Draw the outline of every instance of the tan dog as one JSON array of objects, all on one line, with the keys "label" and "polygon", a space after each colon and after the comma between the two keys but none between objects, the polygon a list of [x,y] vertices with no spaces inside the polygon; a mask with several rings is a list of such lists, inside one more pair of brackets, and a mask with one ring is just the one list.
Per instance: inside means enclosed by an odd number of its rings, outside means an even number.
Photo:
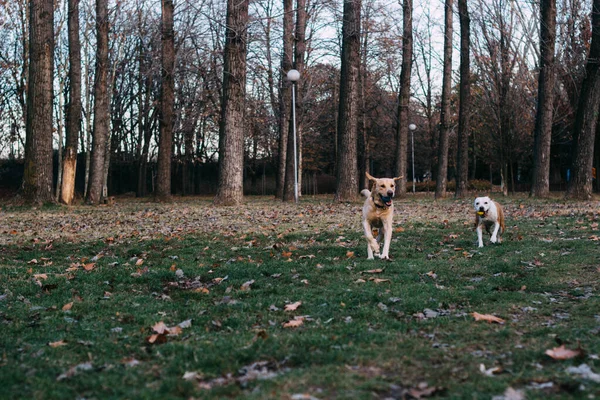
[{"label": "tan dog", "polygon": [[[366,197],[363,208],[362,219],[364,233],[368,243],[368,259],[374,259],[373,253],[379,254],[382,238],[384,243],[383,248],[383,252],[378,256],[382,259],[389,259],[389,249],[392,235],[393,215],[394,209],[392,199],[395,193],[395,181],[403,177],[376,179],[366,172],[366,177],[373,183],[371,191],[367,189],[362,190],[361,194]],[[373,228],[379,228],[377,239],[373,238]]]},{"label": "tan dog", "polygon": [[488,196],[476,198],[474,202],[475,214],[476,219],[475,223],[478,239],[478,246],[483,248],[482,231],[483,227],[485,227],[487,233],[490,233],[490,229],[493,224],[494,228],[490,239],[491,243],[501,242],[500,235],[504,232],[505,228],[504,215],[503,210],[499,203],[492,200]]}]

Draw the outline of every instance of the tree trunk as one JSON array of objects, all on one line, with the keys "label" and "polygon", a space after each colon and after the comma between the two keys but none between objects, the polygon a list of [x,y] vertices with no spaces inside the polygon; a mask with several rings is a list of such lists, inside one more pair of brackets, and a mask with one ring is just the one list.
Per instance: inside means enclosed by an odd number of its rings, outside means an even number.
[{"label": "tree trunk", "polygon": [[65,204],[71,205],[74,195],[77,158],[78,140],[81,128],[82,111],[81,94],[81,47],[79,33],[79,0],[68,0],[68,32],[69,54],[69,95],[66,108],[66,132],[65,149],[63,163],[62,185],[60,201]]},{"label": "tree trunk", "polygon": [[592,7],[592,38],[590,50],[586,66],[586,75],[583,82],[575,121],[572,169],[572,176],[567,189],[567,198],[590,199],[592,194],[592,174],[594,143],[600,105],[600,0],[594,0]]},{"label": "tree trunk", "polygon": [[219,138],[219,174],[217,191],[214,201],[215,205],[239,205],[243,198],[243,170],[244,156],[243,149],[245,125],[245,101],[247,38],[248,10],[249,0],[233,1],[235,0],[227,0],[227,9],[226,38],[224,53],[223,82],[223,92]]},{"label": "tree trunk", "polygon": [[450,99],[452,83],[452,42],[453,28],[452,24],[453,18],[453,0],[445,0],[445,26],[444,49],[443,76],[440,124],[438,152],[438,169],[436,183],[435,199],[444,198],[446,195],[448,167],[448,154],[450,123]]},{"label": "tree trunk", "polygon": [[340,91],[338,129],[339,153],[337,171],[335,201],[352,201],[357,198],[358,190],[357,149],[358,99],[358,75],[360,68],[360,44],[361,0],[344,0],[342,39]]},{"label": "tree trunk", "polygon": [[287,79],[286,74],[293,66],[293,0],[284,0],[283,29],[283,52],[281,65],[282,71],[281,71],[279,99],[279,118],[278,122],[279,134],[278,152],[279,150],[278,165],[278,171],[276,185],[276,197],[283,200],[287,161],[287,153],[291,98],[291,84]]},{"label": "tree trunk", "polygon": [[31,0],[30,4],[29,57],[30,61],[27,94],[25,163],[23,181],[23,195],[26,201],[36,204],[53,201],[52,187],[53,183],[52,146],[52,128],[53,70],[54,38],[53,25],[54,9],[52,0]]},{"label": "tree trunk", "polygon": [[87,203],[92,204],[97,204],[101,202],[104,176],[104,168],[106,152],[106,145],[109,135],[109,120],[108,66],[109,61],[108,56],[109,51],[108,46],[109,22],[108,17],[108,0],[96,0],[97,45],[96,58],[96,66],[94,88],[94,123],[92,137],[92,148],[89,184],[87,196]]},{"label": "tree trunk", "polygon": [[175,50],[173,21],[174,7],[173,0],[162,0],[162,64],[161,75],[162,79],[161,92],[160,135],[157,171],[157,186],[156,199],[162,201],[171,199],[171,168],[173,132],[174,87],[174,74]]},{"label": "tree trunk", "polygon": [[458,138],[457,169],[456,188],[455,197],[460,198],[465,197],[468,192],[469,146],[471,97],[470,94],[470,18],[468,8],[467,0],[458,0],[459,15],[461,35],[460,54],[460,83],[459,106]]},{"label": "tree trunk", "polygon": [[403,5],[403,24],[402,55],[402,68],[400,78],[400,92],[398,98],[398,104],[397,117],[398,123],[396,131],[395,166],[394,176],[403,178],[398,181],[397,196],[406,196],[407,168],[407,159],[408,127],[409,123],[408,118],[409,108],[413,50],[413,30],[412,26],[413,0],[404,0]]},{"label": "tree trunk", "polygon": [[531,197],[547,197],[549,193],[550,161],[554,98],[554,84],[555,78],[554,69],[556,26],[556,0],[540,0],[540,7],[541,18],[540,23],[540,70],[538,78],[538,102],[534,134],[534,167],[531,191]]}]

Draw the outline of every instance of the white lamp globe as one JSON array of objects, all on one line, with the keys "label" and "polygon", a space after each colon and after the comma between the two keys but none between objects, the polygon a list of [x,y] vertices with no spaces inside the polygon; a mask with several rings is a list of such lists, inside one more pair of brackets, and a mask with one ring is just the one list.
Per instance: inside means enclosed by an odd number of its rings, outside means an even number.
[{"label": "white lamp globe", "polygon": [[414,124],[409,124],[408,128],[410,129],[408,130],[414,131],[416,129],[416,125]]},{"label": "white lamp globe", "polygon": [[295,82],[299,80],[300,79],[300,75],[299,71],[295,70],[296,69],[292,69],[287,72],[287,79],[290,81]]}]

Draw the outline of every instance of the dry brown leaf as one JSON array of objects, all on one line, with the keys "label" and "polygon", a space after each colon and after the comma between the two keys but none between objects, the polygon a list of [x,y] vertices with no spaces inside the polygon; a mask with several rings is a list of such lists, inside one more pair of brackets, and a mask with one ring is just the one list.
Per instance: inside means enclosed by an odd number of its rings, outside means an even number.
[{"label": "dry brown leaf", "polygon": [[282,257],[285,258],[290,258],[292,256],[292,252],[284,252],[286,251],[282,252]]},{"label": "dry brown leaf", "polygon": [[404,232],[404,228],[402,227],[397,227],[396,229],[395,227],[395,232],[400,233],[400,232]]},{"label": "dry brown leaf", "polygon": [[474,312],[470,314],[474,317],[475,321],[485,321],[490,323],[495,322],[493,323],[503,324],[506,322],[501,318],[492,315],[486,314],[482,314],[475,312]]},{"label": "dry brown leaf", "polygon": [[390,282],[390,279],[386,279],[376,278],[371,277],[370,279],[369,277],[369,281],[372,281],[376,283],[377,284],[386,282]]},{"label": "dry brown leaf", "polygon": [[148,343],[153,344],[161,344],[166,342],[167,340],[166,335],[162,334],[153,334],[146,339]]},{"label": "dry brown leaf", "polygon": [[161,322],[156,323],[152,328],[153,331],[159,334],[169,333],[168,332],[169,329],[163,321],[159,321]]},{"label": "dry brown leaf", "polygon": [[294,311],[303,303],[300,301],[295,302],[290,304],[286,304],[284,307],[284,310],[287,311]]},{"label": "dry brown leaf", "polygon": [[38,264],[38,260],[34,258],[34,259],[31,260],[26,263],[28,264]]},{"label": "dry brown leaf", "polygon": [[48,274],[43,273],[41,274],[34,274],[34,278],[39,279],[46,280],[48,278],[47,275]]},{"label": "dry brown leaf", "polygon": [[303,325],[304,317],[296,316],[294,319],[287,322],[283,324],[283,327],[286,328],[295,328],[300,326]]},{"label": "dry brown leaf", "polygon": [[240,290],[245,291],[249,291],[251,289],[251,285],[255,282],[255,280],[251,280],[246,282],[241,286]]},{"label": "dry brown leaf", "polygon": [[355,253],[352,251],[347,251],[346,256],[348,258],[353,258],[355,257]]},{"label": "dry brown leaf", "polygon": [[86,271],[90,271],[94,269],[96,263],[86,263],[88,264],[84,264],[83,267]]},{"label": "dry brown leaf", "polygon": [[72,302],[65,304],[62,308],[63,311],[66,311],[71,309],[74,303]]},{"label": "dry brown leaf", "polygon": [[429,272],[425,274],[433,279],[436,279],[437,278],[437,274],[433,271],[429,271],[431,272]]},{"label": "dry brown leaf", "polygon": [[54,348],[67,345],[67,343],[63,340],[58,340],[60,341],[53,342],[49,342],[48,344],[49,346]]},{"label": "dry brown leaf", "polygon": [[360,273],[371,274],[376,274],[381,273],[385,270],[382,268],[377,268],[379,269],[374,269],[363,271]]},{"label": "dry brown leaf", "polygon": [[545,354],[556,360],[564,360],[574,358],[582,355],[582,350],[580,349],[573,350],[565,348],[566,347],[562,345],[549,350],[545,350]]},{"label": "dry brown leaf", "polygon": [[135,264],[137,266],[141,266],[144,262],[144,260],[140,258],[138,258]]}]

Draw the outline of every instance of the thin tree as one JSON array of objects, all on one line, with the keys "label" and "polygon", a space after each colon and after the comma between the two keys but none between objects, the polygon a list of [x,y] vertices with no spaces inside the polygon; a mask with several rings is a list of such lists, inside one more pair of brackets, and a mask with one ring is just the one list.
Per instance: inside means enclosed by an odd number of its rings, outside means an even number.
[{"label": "thin tree", "polygon": [[582,84],[574,128],[574,136],[572,168],[572,177],[567,188],[567,198],[588,199],[592,196],[592,171],[596,128],[598,121],[598,111],[600,107],[600,0],[594,0],[592,7],[592,35],[590,51],[586,65],[586,74]]},{"label": "thin tree", "polygon": [[556,27],[556,0],[540,0],[540,69],[538,79],[538,99],[534,135],[534,165],[532,185],[530,195],[536,197],[547,197],[549,193],[550,155],[552,132],[555,75],[554,70]]},{"label": "thin tree", "polygon": [[360,69],[360,46],[361,0],[344,0],[342,36],[341,70],[338,127],[338,147],[337,172],[335,201],[351,201],[357,198],[358,191],[357,149],[358,101],[358,73]]},{"label": "thin tree", "polygon": [[81,128],[82,114],[81,89],[81,44],[79,34],[79,4],[80,0],[68,0],[68,32],[69,54],[69,70],[68,74],[69,82],[69,87],[68,98],[66,108],[66,130],[65,149],[63,163],[62,184],[60,201],[68,205],[72,202],[74,195],[77,160],[78,141]]},{"label": "thin tree", "polygon": [[470,17],[468,7],[467,0],[458,0],[459,16],[461,36],[460,49],[460,76],[459,111],[458,134],[457,169],[456,188],[455,197],[461,198],[467,195],[468,187],[469,151],[468,153],[470,129],[470,96]]},{"label": "thin tree", "polygon": [[403,7],[403,27],[402,50],[402,68],[400,78],[400,90],[398,98],[396,137],[395,160],[394,176],[401,176],[402,178],[398,182],[397,196],[405,196],[406,192],[406,181],[408,130],[409,121],[408,120],[413,52],[413,27],[412,22],[413,4],[413,0],[404,0]]},{"label": "thin tree", "polygon": [[52,131],[53,65],[54,43],[53,21],[54,13],[53,0],[30,0],[29,58],[30,62],[28,80],[27,97],[25,163],[23,182],[23,195],[26,201],[37,204],[53,201],[52,182],[53,177],[52,154]]},{"label": "thin tree", "polygon": [[89,184],[87,196],[87,203],[92,204],[99,204],[103,196],[102,190],[103,188],[105,156],[106,156],[106,146],[109,136],[109,101],[108,84],[109,62],[108,53],[109,55],[108,40],[109,29],[108,8],[108,0],[96,0],[96,39],[97,43],[96,58],[96,64],[94,88],[94,117],[92,137],[92,147]]},{"label": "thin tree", "polygon": [[450,98],[452,82],[451,83],[452,65],[453,5],[453,0],[445,0],[445,25],[444,48],[443,74],[440,125],[438,147],[438,165],[436,181],[435,199],[446,197],[448,165],[448,153],[450,125]]},{"label": "thin tree", "polygon": [[223,89],[219,138],[219,172],[217,192],[213,202],[217,205],[236,205],[242,202],[243,196],[243,175],[244,155],[243,151],[245,124],[246,66],[248,12],[249,0],[227,0],[227,6],[226,39],[224,53],[223,80]]},{"label": "thin tree", "polygon": [[[296,124],[295,128],[296,132],[296,138],[293,137],[293,133],[294,127],[291,120],[289,126],[286,165],[283,200],[288,201],[294,200],[295,196],[294,147],[294,138],[296,141],[296,151],[298,174],[298,196],[300,194],[302,172],[302,126],[301,122],[302,108],[302,96],[301,85],[295,83],[296,96],[295,100],[296,108]],[[294,54],[294,68],[300,73],[300,77],[305,79],[304,75],[304,71],[306,43],[305,35],[306,27],[306,0],[297,0],[296,19]]]},{"label": "thin tree", "polygon": [[161,95],[160,126],[160,136],[158,154],[156,199],[163,201],[171,198],[171,169],[173,130],[174,88],[174,72],[175,54],[174,31],[173,21],[174,7],[173,0],[162,0],[162,44]]},{"label": "thin tree", "polygon": [[276,185],[276,198],[283,199],[287,160],[287,153],[289,125],[291,101],[290,83],[287,79],[286,74],[293,66],[293,39],[294,35],[293,26],[293,0],[283,0],[284,9],[283,18],[283,50],[281,64],[281,69],[279,99],[279,111],[278,128],[279,132],[278,155],[278,171]]}]

